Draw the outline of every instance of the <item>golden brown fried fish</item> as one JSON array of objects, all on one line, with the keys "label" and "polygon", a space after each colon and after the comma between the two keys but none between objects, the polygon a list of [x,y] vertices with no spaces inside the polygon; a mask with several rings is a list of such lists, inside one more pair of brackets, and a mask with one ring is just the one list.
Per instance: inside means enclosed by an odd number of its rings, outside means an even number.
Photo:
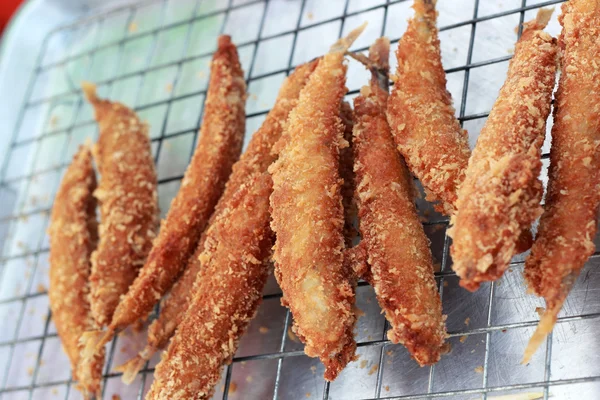
[{"label": "golden brown fried fish", "polygon": [[[439,360],[446,334],[441,302],[434,277],[432,257],[428,241],[414,204],[412,179],[403,161],[396,150],[385,113],[387,98],[387,79],[378,79],[379,73],[387,78],[389,49],[389,40],[380,38],[369,49],[372,73],[371,84],[362,88],[359,96],[354,99],[354,138],[356,185],[356,197],[358,204],[360,228],[371,274],[370,283],[374,288],[379,302],[391,326],[388,336],[393,343],[402,343],[420,365],[431,365]],[[380,81],[384,81],[384,87],[380,87]]]},{"label": "golden brown fried fish", "polygon": [[80,354],[83,347],[80,338],[83,333],[97,327],[91,314],[89,300],[89,278],[91,267],[90,256],[97,243],[98,236],[95,209],[97,204],[92,194],[96,188],[96,179],[92,164],[92,155],[89,147],[85,146],[80,148],[66,172],[56,195],[48,229],[50,240],[50,277],[49,298],[52,317],[64,349],[70,360],[73,378],[79,382],[78,386],[86,399],[100,395],[100,383],[105,354],[101,352],[93,358],[83,362]]},{"label": "golden brown fried fish", "polygon": [[343,236],[344,218],[341,190],[342,182],[339,175],[339,161],[340,147],[347,145],[343,139],[343,125],[339,116],[341,103],[346,91],[345,85],[346,67],[344,63],[344,53],[364,28],[363,26],[335,44],[321,60],[301,93],[297,106],[290,114],[278,159],[269,169],[273,177],[273,192],[271,196],[272,218],[271,225],[277,236],[274,256],[276,277],[283,291],[283,303],[291,309],[294,317],[294,330],[306,345],[305,353],[312,357],[319,357],[326,367],[325,378],[332,381],[350,360],[354,360],[356,345],[352,333],[355,317],[352,309],[355,297],[348,270],[343,264],[344,240]]},{"label": "golden brown fried fish", "polygon": [[507,78],[480,134],[466,173],[466,178],[459,190],[456,214],[451,219],[453,226],[448,233],[453,239],[451,250],[454,271],[461,277],[460,285],[474,292],[482,282],[496,280],[504,273],[512,257],[518,252],[517,243],[521,232],[528,229],[541,213],[540,203],[543,191],[539,177],[541,166],[541,149],[555,81],[557,51],[554,39],[542,30],[546,25],[550,16],[548,10],[541,10],[536,19],[525,24],[522,35],[517,43],[514,56],[510,63]]},{"label": "golden brown fried fish", "polygon": [[572,0],[562,5],[563,12],[559,19],[563,27],[559,42],[562,53],[562,71],[555,101],[555,110],[550,157],[549,181],[544,210],[532,251],[525,264],[525,276],[530,290],[545,299],[547,308],[525,352],[524,362],[528,362],[537,348],[553,328],[560,310],[569,292],[584,264],[595,249],[593,241],[596,234],[598,207],[600,203],[600,62],[597,58],[600,52],[600,0]]}]

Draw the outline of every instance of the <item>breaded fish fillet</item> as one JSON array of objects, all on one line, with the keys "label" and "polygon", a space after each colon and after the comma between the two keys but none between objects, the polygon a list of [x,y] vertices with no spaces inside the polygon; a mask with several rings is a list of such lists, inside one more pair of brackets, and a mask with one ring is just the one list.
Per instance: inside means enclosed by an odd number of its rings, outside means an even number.
[{"label": "breaded fish fillet", "polygon": [[96,326],[90,310],[89,297],[89,278],[91,267],[90,257],[98,238],[96,215],[96,201],[93,196],[96,185],[96,179],[92,164],[92,156],[89,146],[83,146],[75,155],[64,176],[55,198],[48,231],[50,238],[50,277],[49,298],[52,317],[64,349],[70,360],[73,378],[79,382],[78,386],[87,400],[100,394],[100,383],[104,361],[104,352],[98,353],[95,357],[83,363],[80,355],[83,345],[80,340],[82,334]]},{"label": "breaded fish fillet", "polygon": [[359,213],[359,225],[372,277],[369,281],[374,288],[377,298],[391,326],[388,336],[393,343],[402,343],[420,365],[431,365],[439,360],[446,333],[440,297],[436,286],[431,251],[414,203],[412,178],[395,148],[394,141],[385,114],[387,98],[387,79],[383,79],[384,87],[379,85],[378,73],[387,78],[389,49],[388,39],[379,38],[369,50],[373,78],[370,85],[362,88],[359,96],[354,99],[354,138],[356,185],[356,195]]},{"label": "breaded fish fillet", "polygon": [[148,132],[148,126],[140,121],[135,112],[122,104],[98,98],[93,84],[83,83],[83,91],[94,108],[99,127],[99,138],[93,149],[94,156],[100,176],[99,186],[94,193],[100,205],[99,245],[92,255],[92,269],[90,279],[91,292],[90,297],[92,314],[100,328],[110,324],[121,295],[125,294],[136,277],[140,268],[145,262],[155,237],[158,223],[157,181]]},{"label": "breaded fish fillet", "polygon": [[435,0],[415,0],[414,5],[415,15],[409,22],[407,30],[401,38],[396,55],[398,63],[394,86],[387,104],[387,119],[399,151],[403,156],[410,170],[422,182],[429,200],[440,201],[436,208],[449,216],[456,211],[457,189],[463,181],[470,154],[467,134],[456,119],[451,97],[446,88],[446,77],[441,60],[440,44],[436,22]]},{"label": "breaded fish fillet", "polygon": [[543,31],[552,12],[542,9],[535,20],[526,23],[521,37],[516,45],[514,56],[510,63],[506,80],[480,134],[468,166],[464,183],[460,186],[457,207],[458,211],[451,219],[452,227],[448,233],[453,239],[451,250],[454,271],[461,277],[460,285],[472,291],[476,290],[482,282],[498,279],[505,271],[514,255],[518,252],[517,243],[522,232],[528,229],[541,213],[540,203],[543,189],[539,176],[541,167],[541,146],[544,140],[546,121],[549,113],[556,72],[557,50],[554,39]]},{"label": "breaded fish fillet", "polygon": [[597,213],[600,202],[600,61],[600,0],[572,0],[562,5],[562,15],[558,18],[563,27],[559,40],[562,56],[561,62],[562,70],[555,102],[548,189],[537,235],[532,251],[525,264],[525,276],[530,290],[545,299],[547,308],[525,352],[524,362],[528,362],[539,345],[553,328],[560,310],[587,259],[596,250],[593,241],[596,234],[598,219]]},{"label": "breaded fish fillet", "polygon": [[319,357],[325,366],[325,379],[333,380],[349,361],[354,360],[356,345],[352,332],[356,318],[352,309],[355,297],[348,270],[343,265],[344,240],[343,236],[344,218],[339,171],[340,148],[346,145],[343,136],[344,127],[339,116],[341,103],[345,93],[346,67],[343,55],[362,30],[363,26],[335,44],[319,63],[302,92],[297,106],[290,114],[278,159],[269,169],[273,177],[273,192],[271,196],[272,218],[271,225],[277,237],[274,249],[275,275],[283,291],[282,303],[290,308],[294,317],[294,331],[305,344],[305,353],[312,357]]},{"label": "breaded fish fillet", "polygon": [[240,337],[244,334],[262,299],[262,291],[268,275],[272,238],[272,233],[269,227],[269,195],[271,191],[271,177],[266,173],[250,176],[208,229],[204,250],[200,257],[203,265],[196,280],[196,289],[186,314],[161,361],[156,367],[153,384],[145,399],[162,400],[207,399],[211,397],[224,364],[231,362],[238,345]]}]

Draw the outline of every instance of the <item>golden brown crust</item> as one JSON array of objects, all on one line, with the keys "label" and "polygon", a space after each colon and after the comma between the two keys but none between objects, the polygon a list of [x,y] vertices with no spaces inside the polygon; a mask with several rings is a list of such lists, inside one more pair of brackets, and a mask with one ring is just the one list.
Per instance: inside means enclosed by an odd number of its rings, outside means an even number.
[{"label": "golden brown crust", "polygon": [[446,77],[441,61],[440,43],[436,26],[436,13],[433,1],[415,0],[414,7],[415,15],[410,21],[406,32],[401,39],[397,51],[398,66],[393,89],[387,104],[387,118],[399,151],[403,155],[410,170],[422,183],[430,200],[440,201],[436,208],[448,215],[454,214],[458,187],[463,182],[470,154],[466,131],[462,130],[456,118],[450,94],[446,89]]},{"label": "golden brown crust", "polygon": [[95,86],[91,84],[84,84],[83,89],[88,99],[94,108],[99,127],[99,138],[93,149],[94,157],[101,177],[99,185],[94,194],[100,204],[99,246],[92,254],[92,270],[90,278],[91,294],[90,292],[92,314],[100,327],[108,325],[121,296],[127,291],[147,257],[156,233],[158,205],[156,176],[147,125],[140,122],[136,114],[124,105],[96,97]]},{"label": "golden brown crust", "polygon": [[[420,365],[431,365],[439,360],[446,333],[440,297],[435,282],[432,258],[429,244],[416,210],[412,195],[412,180],[404,163],[395,148],[391,132],[385,116],[385,109],[388,96],[387,91],[379,86],[374,72],[370,86],[363,86],[359,96],[354,99],[355,118],[354,135],[355,164],[357,196],[361,235],[366,247],[368,261],[372,275],[370,282],[374,288],[379,302],[391,326],[388,336],[393,343],[402,343]],[[373,61],[389,52],[389,41],[379,38],[369,50]]]},{"label": "golden brown crust", "polygon": [[530,226],[541,213],[540,203],[543,190],[539,177],[541,166],[541,149],[555,81],[557,51],[554,38],[542,31],[546,15],[543,11],[538,19],[525,24],[523,33],[515,48],[515,54],[510,64],[506,80],[481,132],[469,163],[464,184],[460,187],[456,213],[452,219],[453,226],[449,233],[453,239],[451,250],[454,271],[461,277],[460,285],[474,292],[482,282],[497,279],[503,274],[511,259],[516,254],[519,235]]},{"label": "golden brown crust", "polygon": [[555,100],[555,109],[550,162],[548,189],[545,200],[544,213],[541,218],[535,243],[525,265],[525,276],[530,290],[546,299],[546,311],[536,333],[537,341],[529,345],[525,356],[526,360],[534,353],[538,345],[552,329],[562,305],[584,264],[596,248],[593,242],[597,227],[597,212],[600,201],[600,61],[596,58],[600,51],[600,0],[571,0],[563,5],[560,20],[563,27],[559,42],[562,53],[562,72]]},{"label": "golden brown crust", "polygon": [[219,36],[218,48],[213,56],[210,81],[204,108],[204,114],[197,147],[182,181],[180,190],[173,201],[146,263],[128,292],[119,305],[111,324],[112,329],[120,329],[147,315],[164,294],[168,291],[187,264],[197,245],[200,237],[222,193],[234,163],[238,158],[241,150],[245,128],[245,109],[246,87],[236,48],[229,36]]},{"label": "golden brown crust", "polygon": [[253,317],[262,299],[262,291],[267,277],[272,233],[269,227],[269,195],[271,191],[271,177],[265,173],[250,177],[219,215],[208,230],[204,250],[201,256],[203,266],[196,280],[196,288],[190,307],[155,372],[153,386],[145,399],[208,399],[214,391],[214,386],[218,382],[223,365],[231,362],[239,341]]},{"label": "golden brown crust", "polygon": [[[350,360],[354,359],[356,344],[352,334],[355,318],[352,308],[355,298],[348,271],[343,264],[344,239],[342,234],[344,219],[341,191],[342,182],[339,176],[339,150],[343,145],[343,126],[339,114],[342,98],[346,92],[344,54],[353,39],[343,39],[332,47],[332,51],[323,57],[301,93],[297,106],[291,113],[281,142],[279,158],[269,169],[273,177],[273,192],[271,196],[272,218],[271,226],[278,237],[274,248],[275,274],[284,294],[282,303],[290,308],[294,317],[294,331],[305,344],[305,353],[312,357],[318,356],[326,367],[325,378],[332,381]],[[357,33],[352,31],[351,36],[356,37]]]},{"label": "golden brown crust", "polygon": [[89,146],[79,148],[65,174],[55,198],[48,231],[50,238],[50,279],[49,298],[52,317],[64,349],[70,360],[73,377],[79,381],[79,387],[87,399],[94,395],[99,395],[104,353],[99,353],[92,363],[81,363],[80,355],[82,348],[80,337],[86,331],[95,327],[95,323],[91,315],[89,300],[89,287],[88,283],[91,267],[90,256],[97,243],[97,224],[95,212],[96,202],[92,194],[96,188],[96,179],[92,164],[92,156]]},{"label": "golden brown crust", "polygon": [[[224,191],[209,221],[209,227],[242,184],[248,181],[251,175],[255,173],[264,173],[277,156],[272,151],[273,146],[281,136],[287,116],[297,103],[299,94],[319,61],[317,60],[300,66],[284,81],[275,104],[258,131],[252,137],[247,149],[233,167],[232,172]],[[182,320],[191,298],[195,280],[202,266],[199,257],[203,250],[206,237],[206,230],[200,240],[194,254],[191,258],[183,274],[173,286],[169,294],[161,303],[161,311],[158,317],[150,326],[148,330],[148,346],[141,352],[139,356],[123,368],[125,380],[131,381],[144,362],[149,359],[156,350],[164,348]]]}]

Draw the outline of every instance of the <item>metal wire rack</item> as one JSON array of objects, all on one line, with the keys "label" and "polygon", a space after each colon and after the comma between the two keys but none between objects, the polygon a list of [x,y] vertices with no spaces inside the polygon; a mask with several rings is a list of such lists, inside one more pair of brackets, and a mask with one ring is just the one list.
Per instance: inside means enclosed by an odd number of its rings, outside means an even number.
[{"label": "metal wire rack", "polygon": [[[65,168],[78,144],[97,135],[90,107],[83,101],[78,82],[85,78],[97,82],[100,94],[133,105],[138,113],[150,122],[153,149],[159,177],[159,197],[163,213],[175,194],[194,147],[208,78],[208,66],[217,34],[230,33],[238,46],[250,93],[247,109],[247,138],[259,126],[275,98],[280,83],[296,65],[324,52],[330,43],[366,19],[370,26],[353,50],[364,51],[377,36],[387,35],[395,47],[411,13],[409,0],[284,0],[149,0],[90,16],[51,31],[41,48],[0,177],[0,244],[2,248],[0,279],[0,399],[78,398],[48,310],[47,288],[48,241],[44,233],[54,193]],[[419,368],[402,347],[385,340],[386,323],[376,303],[372,289],[362,282],[357,289],[357,306],[365,312],[356,329],[360,360],[351,364],[333,384],[322,380],[323,366],[303,354],[302,346],[290,331],[291,314],[278,303],[281,294],[273,278],[268,282],[262,305],[230,366],[226,367],[214,399],[370,399],[491,398],[501,395],[588,399],[597,398],[600,391],[600,345],[595,334],[600,327],[600,281],[598,252],[592,257],[567,302],[554,332],[528,366],[518,364],[526,343],[537,322],[536,307],[544,305],[539,299],[526,294],[520,273],[523,257],[517,257],[505,277],[471,294],[460,289],[450,267],[447,221],[420,199],[419,206],[439,269],[436,274],[448,322],[452,352],[431,368]],[[438,1],[444,63],[459,118],[474,142],[504,78],[516,32],[512,29],[533,15],[538,7],[556,5],[564,0]],[[144,333],[126,332],[110,343],[104,377],[104,397],[143,398],[150,386],[156,358],[149,363],[132,386],[124,387],[112,369],[136,353],[145,341]],[[358,65],[350,64],[348,83],[350,99],[368,78]],[[555,17],[548,29],[556,35],[559,29]],[[547,165],[548,139],[544,145],[544,161]]]}]

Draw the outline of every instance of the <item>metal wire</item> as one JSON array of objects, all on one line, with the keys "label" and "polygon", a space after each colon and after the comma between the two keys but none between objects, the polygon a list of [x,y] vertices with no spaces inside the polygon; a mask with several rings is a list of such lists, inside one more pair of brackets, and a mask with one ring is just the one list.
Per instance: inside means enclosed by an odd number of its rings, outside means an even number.
[{"label": "metal wire", "polygon": [[[240,49],[252,46],[247,83],[282,74],[288,74],[294,69],[294,60],[299,34],[303,31],[334,22],[340,22],[338,37],[341,36],[348,18],[376,10],[383,10],[381,34],[385,33],[389,7],[407,0],[387,0],[357,11],[348,12],[350,0],[344,0],[341,15],[314,23],[302,24],[308,0],[301,0],[300,9],[296,22],[291,29],[269,35],[263,33],[269,3],[276,0],[256,0],[238,4],[230,0],[224,9],[199,15],[201,0],[197,0],[189,17],[166,25],[163,20],[169,0],[149,0],[83,18],[71,24],[55,28],[45,39],[27,89],[24,103],[21,107],[8,154],[0,172],[0,192],[21,184],[28,185],[35,179],[49,172],[60,172],[66,167],[65,163],[18,177],[6,177],[12,152],[53,136],[64,134],[69,138],[77,128],[95,126],[93,121],[77,121],[83,100],[79,89],[72,84],[69,90],[41,98],[33,98],[36,81],[41,74],[65,66],[74,61],[89,58],[91,68],[94,59],[100,51],[112,48],[118,49],[118,61],[122,56],[125,45],[134,40],[151,37],[150,50],[147,55],[144,68],[138,71],[119,74],[117,65],[115,75],[96,84],[109,87],[128,78],[140,77],[135,97],[139,100],[146,77],[151,72],[170,67],[176,68],[173,83],[174,87],[181,78],[183,64],[211,56],[211,52],[190,56],[186,55],[192,33],[192,24],[216,16],[224,16],[219,31],[224,32],[231,12],[255,5],[263,4],[257,38],[237,43]],[[553,379],[551,366],[552,336],[548,338],[545,348],[543,381],[497,386],[489,386],[489,358],[493,349],[493,336],[495,332],[535,326],[536,320],[511,323],[494,324],[493,318],[496,284],[490,284],[485,326],[451,331],[450,338],[485,335],[485,349],[481,387],[455,390],[435,390],[436,366],[430,367],[425,392],[395,397],[382,397],[383,382],[385,373],[384,350],[390,343],[385,337],[386,324],[381,338],[359,342],[358,348],[378,348],[377,377],[371,397],[364,399],[425,399],[479,395],[485,399],[488,394],[521,389],[544,388],[544,399],[548,398],[550,386],[600,381],[600,375],[566,379]],[[35,389],[65,384],[67,399],[73,384],[72,379],[42,383],[36,383],[46,340],[57,336],[49,331],[51,315],[49,311],[42,335],[24,338],[16,338],[22,323],[27,301],[47,294],[30,292],[29,287],[25,295],[0,300],[0,305],[19,302],[21,306],[12,340],[0,342],[0,348],[10,348],[5,371],[1,371],[0,398],[18,391],[27,391],[31,399]],[[472,15],[469,19],[441,27],[440,32],[470,25],[467,55],[464,65],[448,68],[447,73],[464,71],[464,77],[459,108],[459,119],[462,123],[487,117],[487,113],[467,114],[467,97],[472,69],[509,61],[510,55],[475,62],[472,61],[478,23],[516,14],[523,23],[525,11],[560,3],[565,0],[553,0],[531,5],[522,0],[520,7],[483,16],[479,15],[479,0],[474,0]],[[38,137],[19,139],[18,134],[27,111],[34,107],[65,101],[77,96],[72,121],[63,128],[53,129]],[[284,359],[304,356],[302,350],[288,350],[288,332],[292,319],[290,312],[286,309],[280,344],[275,352],[237,356],[224,371],[223,399],[231,398],[233,366],[256,360],[277,360],[272,400],[286,398],[280,391]],[[70,54],[57,61],[44,63],[49,41],[54,37],[85,26],[95,26],[96,32],[92,47],[76,54]],[[167,120],[173,104],[177,101],[207,94],[205,89],[177,95],[173,90],[166,99],[135,106],[136,112],[162,105],[166,107],[165,117],[161,123],[159,136],[151,140],[157,151],[155,158],[157,164],[165,140],[192,133],[195,141],[202,116],[198,119],[196,127],[172,132],[167,130]],[[30,385],[6,388],[15,346],[40,340],[36,363]],[[291,50],[285,67],[268,73],[254,75],[258,49],[262,42],[283,37],[292,34]],[[160,33],[177,27],[186,27],[185,41],[177,59],[158,65],[151,64]],[[161,18],[156,25],[141,33],[126,33],[138,10],[149,4],[156,4],[162,7]],[[119,39],[100,45],[98,41],[104,23],[123,13],[127,14],[125,30]],[[13,233],[20,220],[37,215],[48,216],[50,208],[27,210],[22,203],[12,214],[0,219],[0,224],[10,224]],[[436,273],[442,298],[444,299],[444,282],[455,275],[450,269],[449,238],[444,234],[440,273]],[[35,263],[48,250],[41,236],[36,247],[17,255],[2,255],[0,262],[33,257]],[[108,379],[121,375],[112,371],[116,345],[116,339],[110,346],[104,380],[104,389]],[[600,318],[600,312],[558,318],[558,324]],[[141,372],[142,376],[138,398],[142,398],[145,382],[155,370],[147,365]],[[177,175],[159,179],[159,184],[179,181],[183,176]],[[322,399],[330,399],[331,385],[324,381]],[[425,225],[447,226],[447,219],[427,221]],[[263,116],[267,111],[248,113],[247,118]],[[265,300],[281,297],[280,292],[263,296]],[[61,151],[65,156],[68,148],[66,141]],[[598,251],[592,258],[600,258]],[[393,43],[398,42],[397,38],[391,38]],[[367,285],[362,281],[358,287]],[[348,93],[356,94],[358,89]]]}]

